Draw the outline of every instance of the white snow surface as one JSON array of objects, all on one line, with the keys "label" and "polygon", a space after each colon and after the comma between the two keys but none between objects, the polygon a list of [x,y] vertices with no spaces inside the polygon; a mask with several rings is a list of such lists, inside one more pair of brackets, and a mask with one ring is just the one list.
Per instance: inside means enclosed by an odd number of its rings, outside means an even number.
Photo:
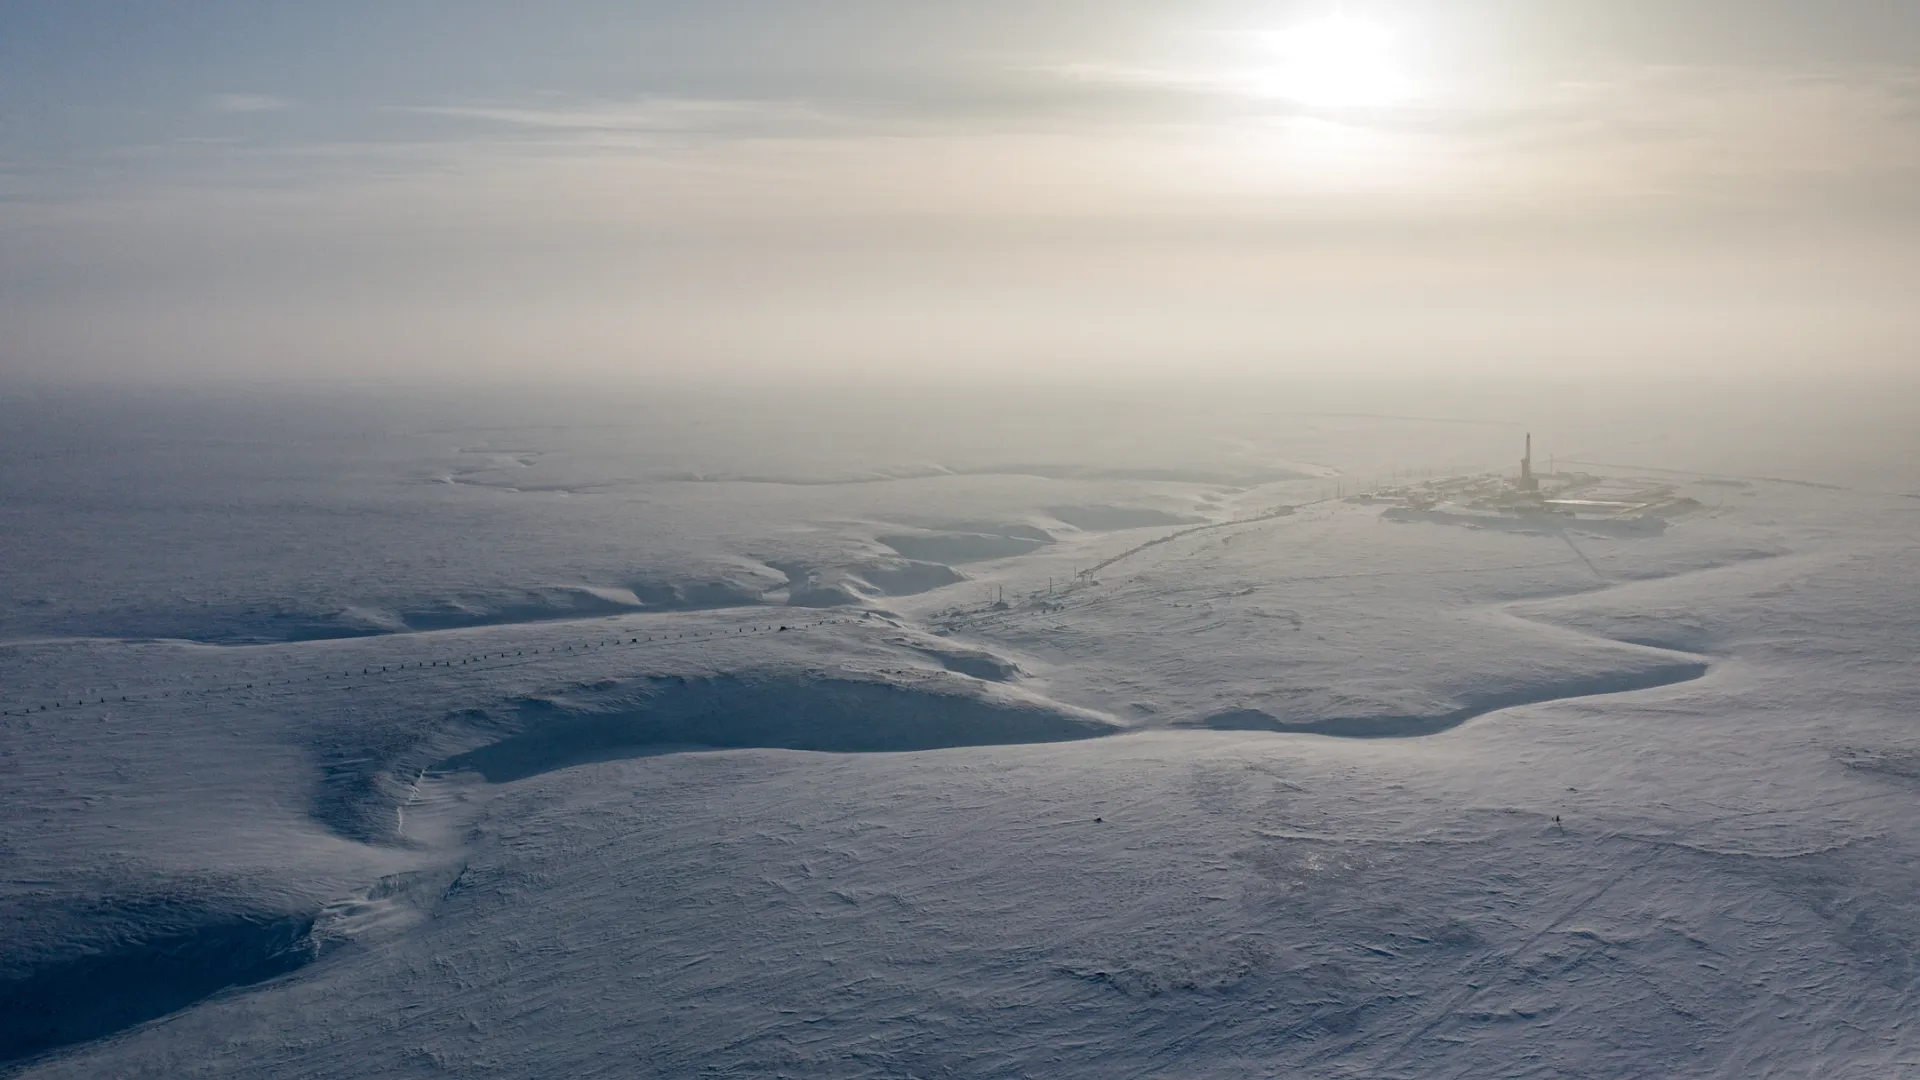
[{"label": "white snow surface", "polygon": [[1407,475],[1512,469],[1515,422],[1458,423],[1374,410],[1141,403],[1018,407],[987,430],[920,423],[868,402],[460,399],[43,390],[6,401],[0,516],[8,537],[0,664],[0,1070],[25,1076],[1622,1077],[1920,1077],[1920,673],[1920,480],[1877,448],[1872,473],[1814,435],[1710,445],[1676,419],[1562,416],[1564,455],[1632,464],[1582,469],[1673,484],[1702,505],[1656,531],[1471,527],[1335,497]]}]

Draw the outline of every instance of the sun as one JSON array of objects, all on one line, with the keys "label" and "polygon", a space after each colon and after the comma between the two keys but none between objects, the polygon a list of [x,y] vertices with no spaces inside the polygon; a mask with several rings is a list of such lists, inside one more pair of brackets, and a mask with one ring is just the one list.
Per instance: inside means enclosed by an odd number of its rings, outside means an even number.
[{"label": "sun", "polygon": [[1379,107],[1408,98],[1414,89],[1398,54],[1397,35],[1392,27],[1372,19],[1341,13],[1264,35],[1272,56],[1272,65],[1255,79],[1261,96],[1277,97],[1315,108]]}]

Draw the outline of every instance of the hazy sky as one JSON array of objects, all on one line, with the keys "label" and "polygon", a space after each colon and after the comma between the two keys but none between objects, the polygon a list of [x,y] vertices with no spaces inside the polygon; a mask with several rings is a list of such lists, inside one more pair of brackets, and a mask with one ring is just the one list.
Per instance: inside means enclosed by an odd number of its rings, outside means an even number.
[{"label": "hazy sky", "polygon": [[1920,10],[1914,0],[1405,0],[1400,2],[735,0],[523,3],[500,0],[195,1],[9,0],[0,6],[0,372],[713,373],[822,377],[991,372],[1113,376],[1188,370],[1912,370],[1920,344]]}]

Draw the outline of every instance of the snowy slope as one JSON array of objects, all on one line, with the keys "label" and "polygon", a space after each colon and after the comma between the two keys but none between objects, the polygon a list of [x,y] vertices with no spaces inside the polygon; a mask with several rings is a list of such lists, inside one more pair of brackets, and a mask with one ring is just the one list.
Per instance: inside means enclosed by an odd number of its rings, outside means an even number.
[{"label": "snowy slope", "polygon": [[[36,496],[39,544],[120,516],[124,539],[94,538],[94,585],[59,576],[54,545],[19,560],[0,679],[0,1067],[38,1076],[1852,1076],[1920,1075],[1912,1024],[1920,978],[1920,733],[1913,724],[1920,617],[1914,502],[1896,493],[1756,480],[1684,481],[1705,507],[1648,536],[1391,520],[1381,507],[1320,497],[1345,460],[1380,465],[1328,438],[1317,464],[1296,445],[1189,449],[1156,471],[1053,445],[998,460],[1061,463],[1023,473],[916,472],[864,449],[794,467],[860,483],[651,480],[564,495],[490,486],[538,448],[530,431],[488,434],[500,455],[459,482],[396,486],[430,466],[406,427],[339,494],[276,509],[271,477],[203,477],[206,498],[155,489],[135,507]],[[221,536],[277,575],[261,579],[202,551],[203,595],[151,583],[208,528],[208,505],[230,505],[252,539]],[[1471,460],[1478,437],[1346,418],[1404,449],[1400,470]],[[351,635],[286,632],[277,612],[325,613],[331,597],[394,614]],[[901,536],[945,538],[918,554],[983,553],[901,574]],[[593,468],[649,476],[686,464],[632,448]],[[509,603],[511,591],[558,583],[603,603]],[[721,603],[687,599],[724,568],[756,587]],[[341,514],[378,557],[301,523]],[[642,564],[681,592],[610,591]],[[318,451],[294,449],[288,474],[337,477]],[[823,607],[784,592],[800,581],[845,592]],[[450,595],[471,612],[434,625],[420,613]],[[262,529],[321,549],[258,548]],[[181,545],[143,570],[142,541]]]}]

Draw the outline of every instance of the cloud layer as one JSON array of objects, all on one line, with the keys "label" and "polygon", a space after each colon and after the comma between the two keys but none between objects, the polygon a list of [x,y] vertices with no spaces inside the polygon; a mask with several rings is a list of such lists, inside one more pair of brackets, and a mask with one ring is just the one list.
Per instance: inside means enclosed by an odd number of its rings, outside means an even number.
[{"label": "cloud layer", "polygon": [[[0,370],[506,370],[535,357],[559,371],[899,371],[955,365],[1058,370],[1289,369],[1328,363],[1467,370],[1562,356],[1634,370],[1809,364],[1900,365],[1920,336],[1897,285],[1920,268],[1920,71],[1884,55],[1907,26],[1888,5],[1854,4],[1857,36],[1762,3],[1711,36],[1717,4],[1563,4],[1557,18],[1491,1],[1401,9],[1423,94],[1385,107],[1315,108],[1251,91],[1258,33],[1317,6],[1151,5],[1124,19],[1092,4],[822,5],[807,14],[751,3],[579,9],[570,18],[484,10],[448,33],[440,58],[407,42],[430,5],[365,13],[361,45],[324,37],[304,51],[332,58],[329,74],[294,59],[270,79],[273,41],[243,35],[196,77],[187,54],[129,80],[121,100],[14,73],[0,91],[0,313],[13,331]],[[194,86],[172,111],[143,84]],[[57,39],[63,22],[8,28]],[[624,74],[609,53],[634,45]]]}]

